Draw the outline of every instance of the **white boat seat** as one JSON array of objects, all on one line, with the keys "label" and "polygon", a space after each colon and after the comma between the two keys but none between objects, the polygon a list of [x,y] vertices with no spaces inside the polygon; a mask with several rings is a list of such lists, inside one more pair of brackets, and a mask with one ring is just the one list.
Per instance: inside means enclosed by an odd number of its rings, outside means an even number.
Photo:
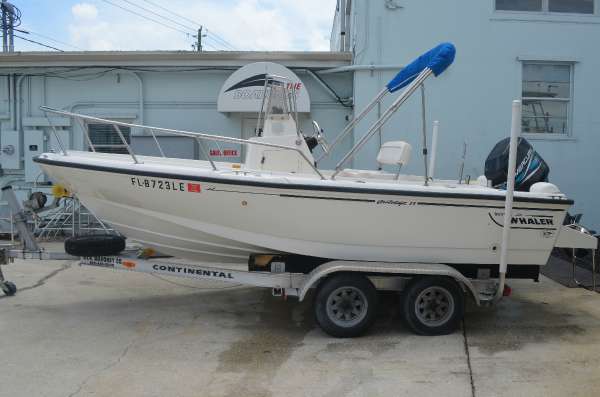
[{"label": "white boat seat", "polygon": [[377,157],[377,163],[385,165],[396,165],[401,167],[405,165],[409,162],[411,157],[412,147],[409,143],[402,141],[391,141],[383,144],[381,147]]}]

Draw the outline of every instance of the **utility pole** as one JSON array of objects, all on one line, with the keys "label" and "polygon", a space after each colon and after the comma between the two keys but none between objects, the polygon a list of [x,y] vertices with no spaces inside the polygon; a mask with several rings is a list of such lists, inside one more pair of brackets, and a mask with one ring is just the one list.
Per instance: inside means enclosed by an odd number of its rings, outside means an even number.
[{"label": "utility pole", "polygon": [[3,52],[14,52],[14,30],[13,32],[14,25],[15,9],[13,5],[6,0],[2,0],[0,5],[2,16]]},{"label": "utility pole", "polygon": [[202,32],[203,28],[202,25],[201,25],[198,30],[197,35],[197,43],[196,48],[198,52],[202,52],[203,48],[202,47]]},{"label": "utility pole", "polygon": [[8,21],[6,9],[6,0],[2,0],[1,6],[2,20],[2,32],[3,48],[3,52],[8,52]]}]

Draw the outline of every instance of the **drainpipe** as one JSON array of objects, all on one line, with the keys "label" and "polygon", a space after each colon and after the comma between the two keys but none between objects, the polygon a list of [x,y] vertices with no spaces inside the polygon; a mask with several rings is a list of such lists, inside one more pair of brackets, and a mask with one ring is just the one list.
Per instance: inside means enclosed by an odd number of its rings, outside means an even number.
[{"label": "drainpipe", "polygon": [[14,77],[13,74],[9,74],[11,75],[6,76],[8,94],[7,99],[8,97],[8,103],[7,101],[8,107],[7,112],[3,114],[0,114],[0,120],[10,120],[12,126],[13,119],[12,116],[12,104],[14,92],[14,90],[12,86],[14,81]]},{"label": "drainpipe", "polygon": [[135,72],[127,70],[121,70],[120,72],[125,72],[129,74],[135,78],[138,83],[138,89],[139,111],[138,118],[139,120],[139,124],[144,125],[144,88],[143,81],[139,74]]},{"label": "drainpipe", "polygon": [[21,95],[22,83],[24,79],[28,75],[21,75],[17,78],[16,83],[16,88],[15,92],[16,98],[16,115],[15,130],[19,131],[20,133],[22,124],[21,109]]},{"label": "drainpipe", "polygon": [[[145,106],[144,97],[144,88],[143,81],[138,73],[132,71],[126,70],[117,70],[113,73],[125,73],[133,76],[138,83],[138,114],[139,124],[144,125],[145,118],[144,111]],[[85,104],[89,104],[93,105],[98,102],[89,102],[77,103],[70,105],[70,111],[72,112],[74,107],[79,106]]]},{"label": "drainpipe", "polygon": [[340,47],[341,51],[347,51],[347,40],[348,34],[347,36],[346,15],[346,0],[340,0]]},{"label": "drainpipe", "polygon": [[[144,95],[144,88],[143,81],[138,73],[132,71],[126,70],[117,70],[113,73],[125,73],[130,75],[134,77],[138,84],[138,116],[139,124],[144,125],[145,117],[144,110],[145,106]],[[74,108],[79,106],[90,105],[94,106],[101,102],[89,101],[83,102],[75,102],[68,106],[69,112],[74,112]]]},{"label": "drainpipe", "polygon": [[341,98],[326,84],[311,70],[309,69],[305,69],[306,73],[310,75],[315,81],[329,93],[331,97],[339,101],[342,101],[348,105],[351,100],[351,98]]}]

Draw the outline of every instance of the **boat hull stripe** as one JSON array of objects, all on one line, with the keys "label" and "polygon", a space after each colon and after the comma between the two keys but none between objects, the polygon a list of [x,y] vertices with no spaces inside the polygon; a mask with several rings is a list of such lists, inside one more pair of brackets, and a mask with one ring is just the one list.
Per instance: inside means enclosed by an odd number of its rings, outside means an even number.
[{"label": "boat hull stripe", "polygon": [[[344,193],[369,194],[437,198],[449,198],[473,200],[484,200],[504,202],[504,198],[500,196],[480,194],[467,194],[432,192],[421,192],[401,190],[393,190],[365,188],[342,187],[265,182],[246,180],[237,180],[169,173],[145,170],[137,170],[95,165],[66,162],[35,157],[34,161],[38,163],[69,168],[83,169],[103,172],[171,179],[216,183],[225,185],[244,186],[253,186],[267,188],[273,188],[289,190],[301,190],[322,191]],[[573,204],[573,200],[567,199],[546,199],[527,197],[515,197],[514,202],[523,202],[556,205],[567,207]],[[461,207],[462,204],[455,204]]]}]

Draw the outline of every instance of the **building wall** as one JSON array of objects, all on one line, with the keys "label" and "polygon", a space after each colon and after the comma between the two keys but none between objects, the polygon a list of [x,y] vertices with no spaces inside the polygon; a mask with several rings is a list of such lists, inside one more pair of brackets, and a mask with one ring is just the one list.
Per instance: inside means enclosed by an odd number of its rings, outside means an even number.
[{"label": "building wall", "polygon": [[[583,223],[600,228],[600,211],[595,203],[600,195],[598,151],[600,144],[600,113],[596,96],[600,87],[598,39],[600,35],[600,4],[596,4],[596,15],[507,12],[494,11],[494,0],[452,0],[436,1],[410,0],[380,1],[352,0],[353,29],[351,36],[355,65],[402,65],[441,42],[451,40],[457,47],[456,61],[444,75],[429,80],[426,85],[428,107],[427,120],[429,131],[433,120],[439,120],[441,124],[436,176],[457,179],[463,141],[468,145],[465,173],[474,177],[483,174],[484,161],[494,144],[510,134],[511,100],[521,98],[521,59],[573,62],[573,88],[571,130],[568,136],[527,135],[530,141],[551,167],[550,180],[576,201],[573,212],[584,212]],[[420,148],[420,97],[416,94],[382,131],[381,141],[400,139],[409,141],[415,149]],[[356,71],[354,78],[355,105],[358,112],[396,72],[391,70],[373,71]],[[369,146],[362,150],[355,160],[355,167],[373,169],[380,139],[375,136]],[[423,174],[423,161],[416,154],[406,172]],[[356,130],[355,139],[361,137],[374,116]]]},{"label": "building wall", "polygon": [[[79,70],[65,73],[63,69],[40,67],[30,74],[23,74],[22,70],[0,69],[0,105],[0,122],[3,133],[0,137],[0,146],[4,137],[6,141],[10,130],[18,130],[20,135],[20,152],[26,159],[28,148],[25,144],[29,133],[45,135],[48,140],[44,149],[58,149],[54,143],[50,127],[39,107],[46,106],[99,117],[155,126],[247,138],[253,134],[253,124],[257,114],[225,114],[217,111],[217,98],[222,85],[233,70],[167,71],[162,68],[157,71],[139,71],[99,68]],[[302,70],[297,71],[311,97],[311,114],[300,114],[302,130],[312,135],[311,119],[316,119],[329,134],[343,129],[353,109],[343,106],[309,74]],[[168,155],[176,157],[204,158],[196,142],[185,137],[161,137]],[[80,125],[61,118],[52,117],[53,124],[66,134],[65,140],[70,148],[84,149],[84,136]],[[133,130],[131,139],[133,148],[141,154],[159,154],[150,135],[142,130]],[[350,74],[336,74],[324,77],[328,83],[341,97],[352,97],[352,83]],[[16,177],[30,172],[26,161],[12,167],[3,167],[4,176]],[[12,79],[17,87],[19,107],[11,104],[9,89]],[[323,166],[328,166],[335,160],[335,156],[323,162]],[[67,123],[64,127],[60,127],[61,123]],[[9,76],[16,73],[15,78]]]},{"label": "building wall", "polygon": [[[198,67],[121,67],[117,65],[105,68],[68,66],[57,68],[41,62],[30,67],[0,67],[0,147],[14,146],[22,159],[0,153],[0,187],[11,183],[21,199],[25,199],[33,190],[44,190],[45,177],[31,158],[47,150],[60,150],[50,124],[39,107],[44,106],[100,117],[147,125],[245,138],[253,137],[257,114],[225,114],[217,111],[217,99],[222,85],[237,67],[211,66],[208,71]],[[312,134],[312,119],[316,119],[330,136],[344,128],[353,109],[342,106],[336,98],[301,67],[295,70],[311,97],[311,113],[300,115],[301,127],[308,135]],[[162,136],[158,134],[161,145],[168,156],[184,158],[205,158],[197,142],[187,137]],[[50,121],[57,130],[63,142],[68,148],[80,150],[85,148],[83,130],[80,124],[59,116],[50,116]],[[160,155],[151,136],[145,131],[131,130],[131,145],[137,154]],[[352,97],[352,75],[343,73],[322,77],[340,97]],[[0,203],[0,234],[10,231],[8,207]],[[322,167],[329,167],[337,160],[338,154],[323,161]],[[238,149],[238,153],[243,153],[240,146],[221,144],[220,149],[229,147]],[[240,161],[240,157],[215,158],[215,160]],[[353,142],[349,138],[341,146],[347,149]],[[206,150],[217,149],[216,144],[209,144]]]}]

